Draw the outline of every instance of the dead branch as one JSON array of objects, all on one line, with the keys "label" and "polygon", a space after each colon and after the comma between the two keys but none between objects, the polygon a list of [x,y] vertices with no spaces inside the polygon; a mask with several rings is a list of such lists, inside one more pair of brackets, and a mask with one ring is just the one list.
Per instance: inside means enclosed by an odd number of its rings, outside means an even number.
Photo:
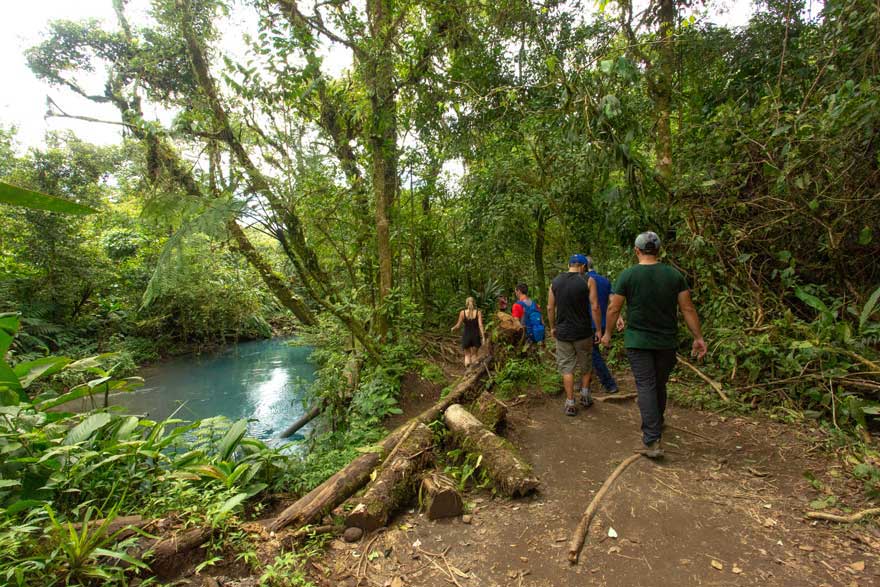
[{"label": "dead branch", "polygon": [[823,520],[841,523],[855,523],[867,517],[880,514],[880,508],[871,508],[848,515],[840,515],[823,512],[810,511],[805,514],[805,518],[812,519]]},{"label": "dead branch", "polygon": [[639,453],[631,456],[624,460],[612,473],[603,484],[586,509],[570,541],[568,557],[571,564],[576,564],[580,553],[586,539],[589,529],[590,524],[597,510],[601,500],[608,491],[617,477],[621,475],[625,469],[635,462],[640,459],[643,455]]},{"label": "dead branch", "polygon": [[706,375],[694,365],[685,359],[681,355],[677,355],[677,360],[689,368],[712,387],[725,402],[730,400],[724,392],[721,384]]}]

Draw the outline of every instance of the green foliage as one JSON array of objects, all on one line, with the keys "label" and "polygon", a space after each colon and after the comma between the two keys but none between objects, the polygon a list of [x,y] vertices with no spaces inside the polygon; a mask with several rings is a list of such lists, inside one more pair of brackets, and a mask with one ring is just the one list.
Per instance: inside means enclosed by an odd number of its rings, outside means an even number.
[{"label": "green foliage", "polygon": [[305,562],[308,558],[294,551],[289,551],[280,555],[270,564],[266,566],[259,578],[260,585],[266,585],[270,587],[314,587],[313,583],[307,579],[307,575],[305,571]]},{"label": "green foliage", "polygon": [[481,489],[491,486],[491,481],[485,469],[480,467],[483,458],[481,454],[467,452],[460,449],[452,449],[445,454],[446,463],[443,468],[444,473],[450,476],[456,483],[459,490],[462,491],[467,490],[469,482],[473,482],[476,488]]},{"label": "green foliage", "polygon": [[508,399],[524,388],[533,385],[538,386],[545,394],[556,395],[562,387],[561,378],[555,370],[536,357],[519,358],[508,359],[498,371],[494,378],[495,388],[495,394],[501,399]]}]

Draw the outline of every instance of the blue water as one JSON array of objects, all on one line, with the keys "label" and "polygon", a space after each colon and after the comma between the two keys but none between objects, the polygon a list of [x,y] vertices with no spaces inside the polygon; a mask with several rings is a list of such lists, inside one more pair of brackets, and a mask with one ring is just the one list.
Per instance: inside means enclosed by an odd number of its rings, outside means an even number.
[{"label": "blue water", "polygon": [[236,420],[243,418],[251,419],[247,435],[262,439],[274,438],[305,412],[302,400],[305,390],[314,379],[314,367],[307,361],[312,348],[290,346],[283,338],[242,343],[208,355],[179,357],[149,368],[142,374],[146,383],[137,392],[115,395],[112,403],[122,406],[127,412],[157,420],[167,418],[176,412],[175,418],[190,420],[202,419],[220,415]]}]

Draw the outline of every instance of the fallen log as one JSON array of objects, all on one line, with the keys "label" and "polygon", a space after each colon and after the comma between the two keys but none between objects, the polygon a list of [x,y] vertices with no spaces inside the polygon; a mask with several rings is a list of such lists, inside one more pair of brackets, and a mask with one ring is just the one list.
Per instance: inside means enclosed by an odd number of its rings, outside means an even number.
[{"label": "fallen log", "polygon": [[156,540],[147,546],[141,558],[146,559],[151,571],[160,578],[166,578],[172,576],[179,566],[178,560],[180,556],[202,546],[213,536],[215,529],[210,527],[197,527],[179,533],[169,537]]},{"label": "fallen log", "polygon": [[324,402],[320,402],[311,409],[282,432],[279,436],[279,438],[287,438],[293,435],[319,415],[320,415],[323,409]]},{"label": "fallen log", "polygon": [[[93,531],[105,525],[104,531],[105,535],[110,536],[120,532],[116,539],[121,540],[135,533],[135,530],[156,522],[156,520],[150,519],[146,519],[139,515],[132,515],[128,516],[118,516],[109,521],[105,519],[90,520],[87,525],[89,530]],[[83,523],[76,523],[72,525],[78,532],[82,530]]]},{"label": "fallen log", "polygon": [[506,425],[507,406],[499,400],[491,393],[484,391],[470,406],[470,412],[488,429],[496,433]]},{"label": "fallen log", "polygon": [[422,509],[430,520],[460,516],[463,511],[463,500],[453,481],[445,475],[436,471],[423,476],[419,494],[419,502]]},{"label": "fallen log", "polygon": [[[378,466],[386,455],[393,450],[411,424],[412,420],[400,426],[382,440],[373,451],[364,453],[286,509],[270,523],[269,530],[277,532],[290,525],[301,526],[312,522],[329,512],[367,483],[373,470]],[[485,372],[482,365],[491,363],[492,357],[491,351],[486,357],[476,364],[479,368],[470,369],[448,395],[413,419],[425,425],[438,419],[448,406],[460,401],[470,401],[477,392]]]},{"label": "fallen log", "polygon": [[587,536],[591,522],[597,510],[601,500],[608,491],[616,479],[624,470],[644,455],[641,454],[635,454],[624,460],[612,473],[605,481],[588,506],[583,515],[571,538],[569,545],[568,559],[571,564],[577,563],[579,555]]},{"label": "fallen log", "polygon": [[506,495],[514,497],[527,495],[537,488],[539,481],[533,474],[532,468],[518,453],[514,446],[489,430],[474,416],[458,403],[450,406],[445,412],[444,419],[455,440],[465,451],[481,455],[482,459],[481,463],[497,488]]},{"label": "fallen log", "polygon": [[385,526],[392,513],[402,507],[415,495],[418,484],[418,474],[431,460],[430,450],[434,443],[433,434],[429,428],[421,423],[416,423],[406,438],[402,439],[378,470],[375,480],[371,482],[363,495],[349,500],[352,507],[347,515],[345,524],[347,528],[356,527],[367,533]]}]

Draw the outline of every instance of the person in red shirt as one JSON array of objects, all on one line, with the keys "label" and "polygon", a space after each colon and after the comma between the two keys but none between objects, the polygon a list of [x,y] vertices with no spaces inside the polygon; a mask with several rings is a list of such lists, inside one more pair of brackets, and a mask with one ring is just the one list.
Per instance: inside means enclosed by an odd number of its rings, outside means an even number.
[{"label": "person in red shirt", "polygon": [[515,287],[515,293],[518,301],[513,306],[511,312],[513,317],[517,319],[524,328],[524,331],[527,338],[527,347],[531,345],[539,345],[543,346],[545,329],[542,322],[540,306],[534,301],[528,297],[528,285],[521,283]]},{"label": "person in red shirt", "polygon": [[[526,305],[530,305],[532,301],[528,296],[528,285],[521,283],[515,287],[515,295],[518,301],[522,302]],[[524,324],[525,310],[522,304],[514,303],[511,312],[513,317],[519,320],[521,324]]]}]

